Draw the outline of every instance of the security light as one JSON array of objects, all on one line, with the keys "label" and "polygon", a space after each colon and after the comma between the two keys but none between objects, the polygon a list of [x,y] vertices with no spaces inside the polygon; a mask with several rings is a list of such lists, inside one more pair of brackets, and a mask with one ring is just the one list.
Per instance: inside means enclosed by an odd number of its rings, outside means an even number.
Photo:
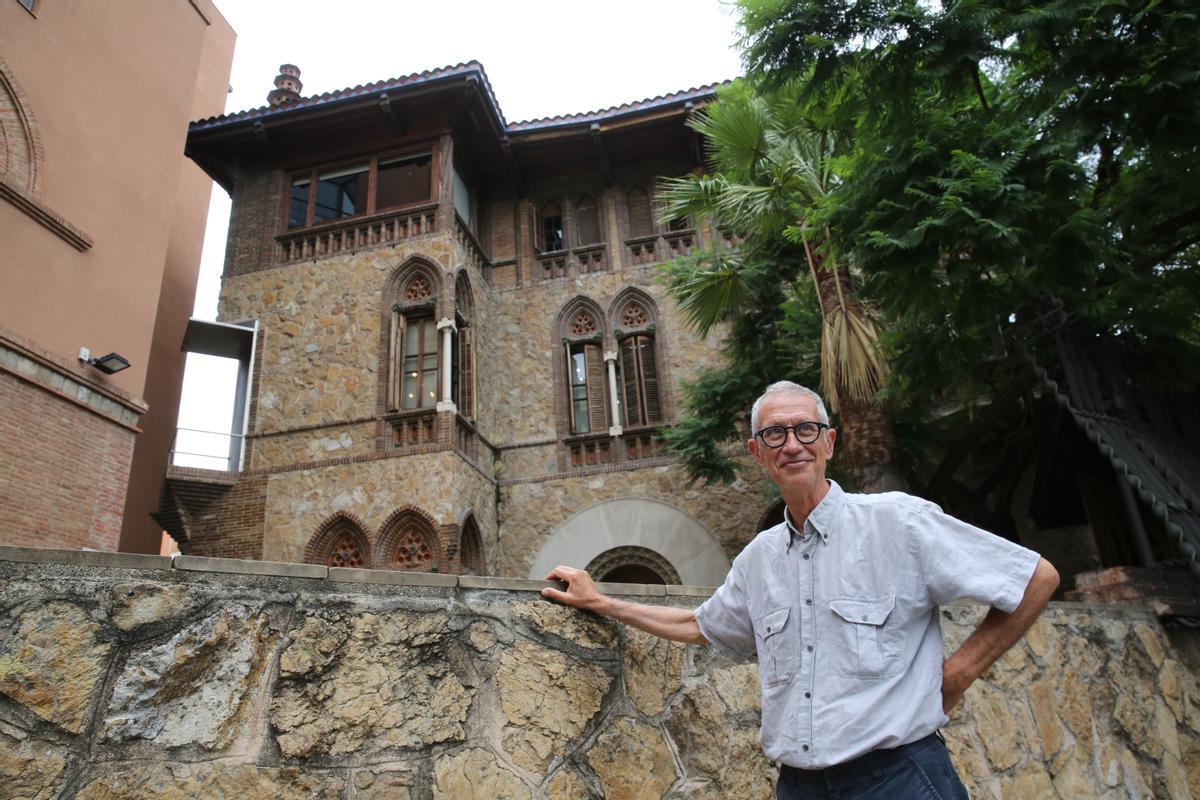
[{"label": "security light", "polygon": [[91,357],[89,349],[85,347],[80,349],[79,359],[101,371],[106,374],[113,374],[129,367],[130,363],[126,358],[114,352],[95,358]]}]

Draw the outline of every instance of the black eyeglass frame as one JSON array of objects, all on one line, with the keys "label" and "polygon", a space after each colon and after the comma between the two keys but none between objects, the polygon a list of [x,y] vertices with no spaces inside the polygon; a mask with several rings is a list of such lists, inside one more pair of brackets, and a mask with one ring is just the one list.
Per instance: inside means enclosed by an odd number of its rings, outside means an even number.
[{"label": "black eyeglass frame", "polygon": [[[814,421],[803,421],[794,425],[775,425],[767,426],[758,431],[755,435],[764,445],[773,449],[781,448],[786,444],[789,430],[799,444],[810,444],[816,441],[824,431],[831,428],[830,424]],[[777,444],[773,445],[768,442],[764,434],[771,429],[780,429],[784,430],[783,439]],[[800,435],[800,426],[817,425],[817,431],[811,438],[805,439]]]}]

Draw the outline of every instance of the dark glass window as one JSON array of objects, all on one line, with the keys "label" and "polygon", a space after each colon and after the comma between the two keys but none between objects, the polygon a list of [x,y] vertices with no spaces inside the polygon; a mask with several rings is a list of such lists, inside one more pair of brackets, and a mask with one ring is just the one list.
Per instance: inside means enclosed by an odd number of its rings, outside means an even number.
[{"label": "dark glass window", "polygon": [[543,208],[541,213],[542,235],[542,251],[557,251],[564,249],[564,238],[562,214],[559,206],[555,203],[547,203]]},{"label": "dark glass window", "polygon": [[301,227],[307,224],[307,215],[309,193],[311,182],[309,178],[294,181],[289,200],[288,223],[289,228]]},{"label": "dark glass window", "polygon": [[314,223],[356,215],[366,211],[366,203],[368,176],[368,168],[364,165],[323,174],[318,177],[315,201],[312,218]]},{"label": "dark glass window", "polygon": [[430,198],[431,190],[432,158],[430,153],[379,161],[376,190],[376,208],[381,209],[405,205],[425,201]]}]

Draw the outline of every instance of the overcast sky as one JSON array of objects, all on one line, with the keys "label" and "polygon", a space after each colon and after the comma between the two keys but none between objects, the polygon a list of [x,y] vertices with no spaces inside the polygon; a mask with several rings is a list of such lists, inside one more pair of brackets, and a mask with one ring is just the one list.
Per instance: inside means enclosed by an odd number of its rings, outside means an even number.
[{"label": "overcast sky", "polygon": [[[482,62],[505,119],[510,122],[594,110],[733,78],[740,74],[735,20],[727,4],[711,0],[516,0],[512,2],[469,0],[394,0],[288,0],[215,0],[237,35],[226,113],[262,106],[282,62],[299,66],[305,97],[472,60]],[[228,407],[217,395],[232,395],[232,370],[191,355],[180,414],[180,427],[228,431]],[[194,316],[215,320],[230,203],[223,189],[214,187]]]}]

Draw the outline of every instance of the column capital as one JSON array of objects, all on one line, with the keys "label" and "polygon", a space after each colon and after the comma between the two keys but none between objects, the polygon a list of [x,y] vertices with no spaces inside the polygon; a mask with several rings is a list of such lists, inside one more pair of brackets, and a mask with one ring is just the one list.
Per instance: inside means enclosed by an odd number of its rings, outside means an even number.
[{"label": "column capital", "polygon": [[439,331],[449,327],[453,331],[457,330],[455,320],[448,318],[443,318],[437,322],[437,328]]},{"label": "column capital", "polygon": [[603,355],[605,361],[615,361],[618,356],[618,351],[605,351]]},{"label": "column capital", "polygon": [[447,400],[443,400],[436,403],[435,410],[440,413],[448,411],[450,412],[457,413],[457,406],[453,401]]}]

